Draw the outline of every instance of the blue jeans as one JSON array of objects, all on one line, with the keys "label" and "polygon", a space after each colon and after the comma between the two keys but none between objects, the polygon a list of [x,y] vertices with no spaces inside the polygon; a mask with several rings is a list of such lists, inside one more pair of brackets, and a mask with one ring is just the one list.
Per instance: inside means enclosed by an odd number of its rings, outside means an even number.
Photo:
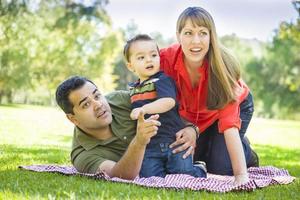
[{"label": "blue jeans", "polygon": [[[218,133],[218,121],[216,121],[201,134],[200,135],[197,141],[197,145],[194,156],[194,160],[198,160],[205,161],[207,166],[207,171],[211,173],[223,175],[233,175],[233,169],[232,171],[231,161],[227,149],[223,133]],[[252,150],[248,142],[245,138],[245,134],[252,117],[254,111],[253,98],[250,92],[247,97],[240,105],[240,118],[242,121],[241,128],[239,131],[239,133],[242,143],[247,164],[251,161]]]},{"label": "blue jeans", "polygon": [[169,148],[170,143],[160,143],[155,145],[147,146],[144,157],[140,173],[140,177],[146,177],[155,176],[164,177],[168,174],[188,174],[197,177],[206,177],[206,173],[202,169],[198,167],[193,165],[192,156],[189,156],[185,159],[182,158],[185,152],[185,151],[174,154],[172,152],[173,149]]}]

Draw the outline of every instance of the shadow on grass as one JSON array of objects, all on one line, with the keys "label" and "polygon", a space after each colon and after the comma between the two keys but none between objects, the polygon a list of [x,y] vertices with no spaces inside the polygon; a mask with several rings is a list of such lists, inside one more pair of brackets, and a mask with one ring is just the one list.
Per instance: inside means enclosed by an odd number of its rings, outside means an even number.
[{"label": "shadow on grass", "polygon": [[1,164],[0,169],[2,168],[1,166],[11,166],[12,164],[19,165],[41,164],[42,163],[57,163],[55,164],[69,163],[69,154],[70,152],[64,148],[48,146],[41,146],[21,147],[13,145],[0,145],[0,152]]},{"label": "shadow on grass", "polygon": [[300,177],[300,160],[299,162],[300,154],[300,149],[291,149],[283,148],[275,146],[263,145],[254,145],[254,150],[258,153],[260,162],[260,166],[270,166],[268,165],[274,166],[278,168],[282,168],[287,169],[292,176],[295,176]]},{"label": "shadow on grass", "polygon": [[[100,199],[109,199],[113,198],[122,199],[141,199],[145,197],[149,197],[149,199],[164,198],[171,199],[181,197],[181,199],[198,198],[200,193],[187,190],[179,192],[172,190],[153,189],[138,187],[131,184],[123,184],[108,182],[100,180],[96,181],[85,177],[73,176],[65,176],[60,174],[32,172],[18,169],[18,165],[47,164],[57,164],[70,165],[69,158],[69,150],[58,148],[60,147],[46,146],[20,147],[12,145],[0,145],[0,157],[1,161],[0,172],[0,200],[2,195],[14,199],[20,197],[27,199],[37,198],[74,199],[80,198],[91,199],[99,198]],[[255,150],[259,153],[261,165],[271,165],[280,168],[284,168],[288,170],[291,175],[299,177],[300,171],[299,161],[300,153],[300,149],[287,149],[270,146],[255,145]],[[236,197],[240,198],[245,197],[257,198],[266,197],[274,197],[274,193],[278,193],[277,197],[287,195],[292,197],[288,199],[294,199],[297,189],[299,186],[299,180],[294,183],[286,186],[281,186],[269,187],[263,190],[259,190],[254,193],[229,193],[225,195],[213,193],[201,192],[201,195],[213,199],[216,197]]]},{"label": "shadow on grass", "polygon": [[24,104],[0,104],[0,107],[4,107],[13,108],[22,108]]}]

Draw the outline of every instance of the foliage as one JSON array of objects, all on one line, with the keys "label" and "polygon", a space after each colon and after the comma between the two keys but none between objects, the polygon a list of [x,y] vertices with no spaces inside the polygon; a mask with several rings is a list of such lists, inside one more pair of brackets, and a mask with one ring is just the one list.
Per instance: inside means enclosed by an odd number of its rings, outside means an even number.
[{"label": "foliage", "polygon": [[[94,80],[104,92],[116,89],[126,89],[129,82],[134,82],[138,78],[127,69],[123,60],[122,49],[126,40],[141,32],[132,20],[124,30],[112,30],[109,15],[105,12],[105,7],[109,2],[105,0],[62,0],[40,1],[31,0],[21,1],[2,0],[0,6],[0,103],[9,102],[44,104],[54,104],[53,94],[58,84],[69,76],[77,74],[86,76]],[[254,39],[242,39],[233,34],[221,37],[220,39],[223,45],[233,52],[241,64],[242,76],[250,88],[255,98],[256,108],[256,114],[260,116],[300,119],[300,65],[300,18],[295,22],[282,22],[274,33],[272,41],[264,43]],[[174,38],[166,39],[158,32],[149,33],[157,42],[159,47],[163,48],[174,42]],[[293,1],[295,7],[298,13],[299,1]]]},{"label": "foliage", "polygon": [[253,59],[247,66],[247,71],[251,74],[250,83],[256,91],[258,98],[262,101],[264,114],[265,116],[274,117],[274,116],[281,117],[293,116],[296,117],[296,114],[300,112],[300,57],[300,19],[295,23],[282,22],[274,37],[272,42],[268,45],[266,53],[262,59]]},{"label": "foliage", "polygon": [[55,108],[51,107],[15,105],[7,105],[5,106],[0,106],[0,156],[1,163],[0,168],[0,199],[200,199],[289,199],[299,199],[300,175],[300,167],[299,158],[300,154],[299,123],[295,121],[271,120],[254,119],[250,125],[248,135],[250,140],[260,157],[261,166],[270,165],[280,168],[284,168],[288,170],[290,174],[297,177],[293,184],[278,186],[272,186],[250,192],[232,192],[224,194],[201,191],[162,189],[147,188],[130,184],[115,183],[90,179],[84,177],[64,176],[59,174],[39,173],[19,170],[18,165],[47,164],[70,165],[69,157],[73,125],[66,118],[63,112]]},{"label": "foliage", "polygon": [[[255,97],[256,109],[256,114],[260,116],[281,118],[300,119],[300,53],[300,18],[298,18],[296,22],[282,22],[277,30],[274,31],[274,35],[271,42],[264,44],[256,40],[246,40],[239,38],[234,35],[229,36],[225,36],[221,38],[222,43],[228,48],[234,52],[241,64],[243,73],[242,76],[247,83]],[[293,2],[296,9],[296,4],[300,5],[300,2]]]},{"label": "foliage", "polygon": [[112,31],[109,17],[103,8],[108,2],[105,0],[89,1],[89,4],[84,1],[69,0],[61,1],[30,1],[4,1],[0,8],[1,17],[0,20],[0,43],[1,47],[0,52],[0,104],[3,96],[7,97],[9,103],[20,93],[24,94],[23,102],[41,102],[37,99],[30,99],[33,93],[23,92],[21,91],[36,91],[43,88],[48,96],[48,102],[44,101],[40,103],[49,103],[58,84],[68,76],[78,74],[86,76],[94,80],[98,81],[104,91],[110,90],[114,89],[113,81],[113,77],[105,78],[113,73],[112,71],[114,59],[120,50],[119,46],[120,33]]}]

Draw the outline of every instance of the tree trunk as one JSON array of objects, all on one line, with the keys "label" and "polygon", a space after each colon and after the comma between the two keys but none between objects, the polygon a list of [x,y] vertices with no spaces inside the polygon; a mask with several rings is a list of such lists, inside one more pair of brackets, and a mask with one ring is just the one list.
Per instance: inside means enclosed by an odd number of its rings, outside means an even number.
[{"label": "tree trunk", "polygon": [[11,104],[12,102],[13,104],[12,91],[8,91],[6,94],[7,99],[7,103]]}]

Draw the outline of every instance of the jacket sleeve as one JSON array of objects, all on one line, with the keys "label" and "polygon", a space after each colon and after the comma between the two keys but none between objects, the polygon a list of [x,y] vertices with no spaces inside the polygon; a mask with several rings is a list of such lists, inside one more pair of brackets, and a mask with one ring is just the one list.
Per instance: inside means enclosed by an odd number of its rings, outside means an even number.
[{"label": "jacket sleeve", "polygon": [[224,133],[225,130],[234,127],[240,129],[241,126],[240,113],[239,101],[234,101],[236,102],[233,102],[224,107],[223,109],[219,110],[219,120],[218,125],[219,133]]}]

